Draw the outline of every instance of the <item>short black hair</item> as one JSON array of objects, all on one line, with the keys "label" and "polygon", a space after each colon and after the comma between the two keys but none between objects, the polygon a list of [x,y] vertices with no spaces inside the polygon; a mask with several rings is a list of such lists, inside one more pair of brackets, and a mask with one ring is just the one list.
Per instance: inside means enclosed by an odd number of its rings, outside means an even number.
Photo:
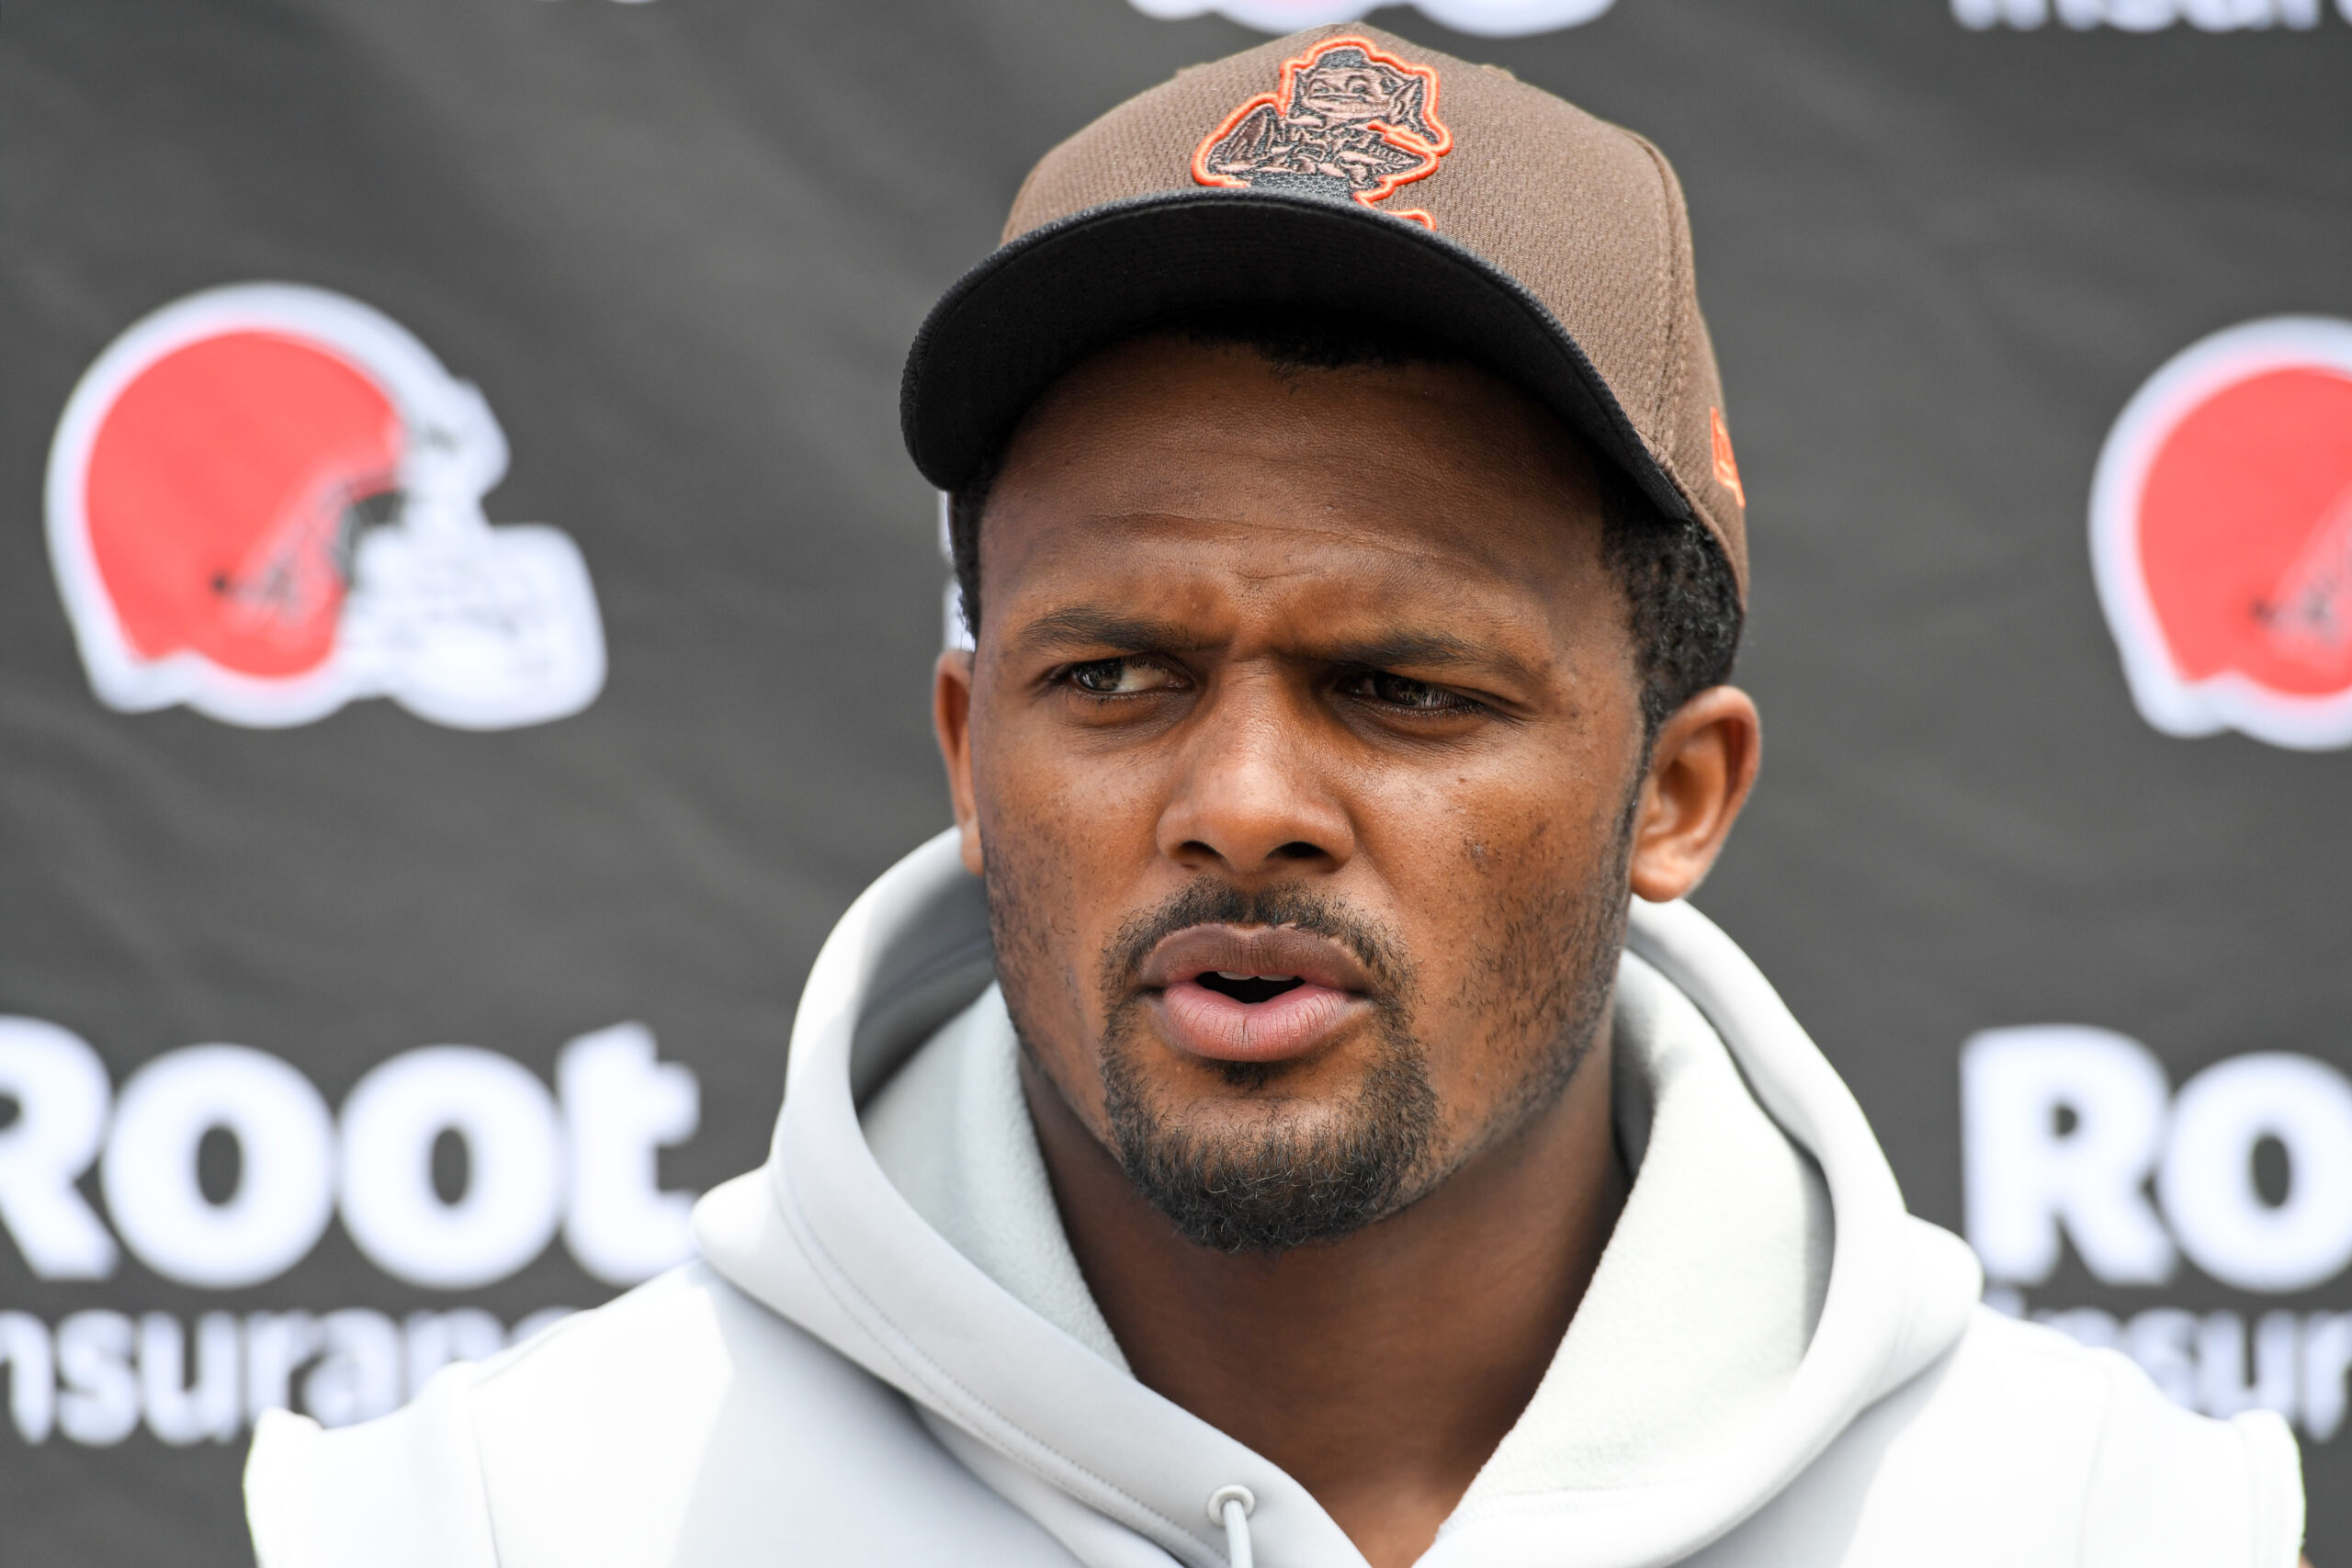
[{"label": "short black hair", "polygon": [[[1697,693],[1730,680],[1744,625],[1744,611],[1735,576],[1721,547],[1701,522],[1667,515],[1620,468],[1593,452],[1603,520],[1603,558],[1626,594],[1641,684],[1641,704],[1647,737]],[[1393,366],[1458,361],[1462,356],[1442,344],[1387,321],[1343,313],[1250,306],[1172,318],[1149,330],[1180,333],[1200,343],[1244,344],[1278,369],[1333,369],[1360,365]],[[978,547],[981,519],[1004,455],[1001,444],[965,486],[948,497],[949,543],[965,624],[977,635],[981,610]]]}]

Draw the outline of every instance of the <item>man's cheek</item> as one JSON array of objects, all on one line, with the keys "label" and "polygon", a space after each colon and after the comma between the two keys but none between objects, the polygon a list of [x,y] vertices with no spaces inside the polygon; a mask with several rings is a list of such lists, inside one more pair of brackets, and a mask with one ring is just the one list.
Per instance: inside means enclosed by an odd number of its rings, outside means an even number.
[{"label": "man's cheek", "polygon": [[1023,1023],[1035,1043],[1060,1058],[1072,1058],[1093,1035],[1091,953],[1100,953],[1100,942],[1089,944],[1087,912],[1080,907],[1075,891],[1083,883],[1063,861],[1068,837],[1032,830],[1021,813],[1000,813],[983,827],[989,840],[990,893],[1000,978],[1021,1007]]}]

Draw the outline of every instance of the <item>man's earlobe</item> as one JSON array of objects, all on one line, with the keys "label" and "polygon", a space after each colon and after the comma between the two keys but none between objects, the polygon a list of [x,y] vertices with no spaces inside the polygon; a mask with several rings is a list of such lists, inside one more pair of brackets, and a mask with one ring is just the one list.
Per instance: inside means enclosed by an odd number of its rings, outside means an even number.
[{"label": "man's earlobe", "polygon": [[968,649],[951,649],[942,651],[934,668],[934,728],[945,769],[955,818],[959,830],[963,863],[973,875],[983,874],[983,861],[972,772],[971,745],[971,714],[974,675],[974,653]]},{"label": "man's earlobe", "polygon": [[1632,892],[1651,902],[1664,902],[1684,897],[1699,886],[1718,855],[1756,778],[1760,756],[1760,719],[1752,699],[1736,688],[1719,685],[1698,694],[1660,726],[1636,814],[1629,867]]}]

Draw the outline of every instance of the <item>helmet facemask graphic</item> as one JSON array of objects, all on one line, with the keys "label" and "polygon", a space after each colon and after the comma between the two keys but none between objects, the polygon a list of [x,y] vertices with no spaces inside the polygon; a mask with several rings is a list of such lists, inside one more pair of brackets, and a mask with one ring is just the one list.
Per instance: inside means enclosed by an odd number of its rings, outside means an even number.
[{"label": "helmet facemask graphic", "polygon": [[70,399],[51,453],[47,500],[52,558],[96,694],[112,707],[138,712],[182,703],[227,722],[267,728],[311,722],[355,698],[385,695],[428,720],[465,728],[505,728],[559,718],[588,705],[602,687],[605,660],[600,618],[583,561],[567,534],[540,525],[491,526],[481,501],[506,471],[506,441],[481,392],[451,377],[422,344],[380,312],[338,295],[290,285],[248,285],[194,295],[144,319],[100,355]]}]

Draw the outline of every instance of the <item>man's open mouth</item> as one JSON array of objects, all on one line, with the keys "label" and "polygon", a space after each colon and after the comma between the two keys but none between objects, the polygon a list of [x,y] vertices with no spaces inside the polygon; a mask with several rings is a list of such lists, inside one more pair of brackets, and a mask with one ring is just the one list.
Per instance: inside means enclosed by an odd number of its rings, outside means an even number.
[{"label": "man's open mouth", "polygon": [[1139,978],[1153,991],[1163,1034],[1181,1052],[1215,1060],[1268,1062],[1301,1056],[1329,1043],[1367,1008],[1374,981],[1353,953],[1331,938],[1289,927],[1250,927],[1211,924],[1189,928],[1163,939],[1146,958]]},{"label": "man's open mouth", "polygon": [[1272,976],[1241,974],[1212,970],[1196,976],[1196,982],[1205,988],[1231,998],[1245,1004],[1263,1003],[1306,983],[1296,975]]}]

